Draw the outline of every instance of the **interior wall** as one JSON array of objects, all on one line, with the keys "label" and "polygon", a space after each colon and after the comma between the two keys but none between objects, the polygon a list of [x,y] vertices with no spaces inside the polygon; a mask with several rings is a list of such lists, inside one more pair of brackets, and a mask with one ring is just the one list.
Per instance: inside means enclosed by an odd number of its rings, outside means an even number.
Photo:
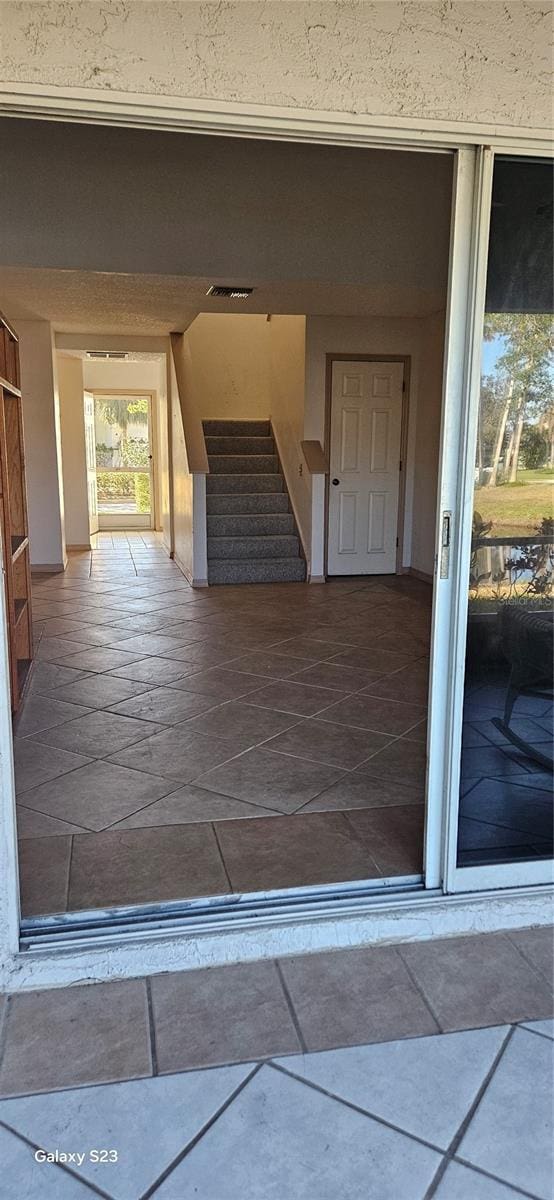
[{"label": "interior wall", "polygon": [[[379,312],[396,311],[418,315],[440,308],[447,279],[453,155],[350,147],[27,120],[16,121],[0,119],[0,160],[11,186],[0,193],[0,265],[165,276],[201,280],[201,290],[190,289],[181,299],[186,308],[219,309],[221,301],[205,299],[205,282],[257,285],[299,282],[371,287]],[[168,322],[173,319],[162,295],[159,302]],[[132,221],[129,217],[129,196],[133,197]]]},{"label": "interior wall", "polygon": [[311,484],[300,446],[304,433],[306,317],[301,316],[272,316],[268,324],[269,340],[270,413],[276,441],[302,543],[309,563],[311,538]]},{"label": "interior wall", "polygon": [[[189,470],[177,380],[173,361],[171,357],[169,374],[171,437],[171,457],[174,555],[178,565],[191,582],[194,576],[193,547],[193,477]],[[185,345],[186,373],[186,387],[192,389],[192,371],[189,351]]]},{"label": "interior wall", "polygon": [[444,319],[443,315],[432,320],[412,318],[356,318],[308,317],[306,323],[306,391],[305,438],[319,440],[325,446],[326,430],[326,355],[332,353],[348,354],[410,356],[410,386],[405,491],[405,516],[402,564],[430,575],[433,568],[435,524],[434,519],[438,469],[438,441],[440,428],[442,345],[438,330]]},{"label": "interior wall", "polygon": [[66,561],[58,384],[52,329],[49,322],[37,321],[18,321],[17,328],[19,339],[21,378],[31,565],[60,571],[64,569]]},{"label": "interior wall", "polygon": [[196,407],[202,419],[268,419],[270,408],[269,368],[269,325],[265,315],[200,313],[185,333],[185,341],[189,348],[193,372],[193,384]]},{"label": "interior wall", "polygon": [[88,501],[83,386],[83,363],[81,358],[56,354],[59,394],[65,528],[67,548],[90,546],[90,531]]}]

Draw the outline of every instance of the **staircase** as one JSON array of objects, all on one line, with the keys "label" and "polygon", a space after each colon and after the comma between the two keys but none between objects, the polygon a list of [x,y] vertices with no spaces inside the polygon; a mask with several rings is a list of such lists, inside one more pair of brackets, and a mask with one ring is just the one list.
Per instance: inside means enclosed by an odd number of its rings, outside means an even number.
[{"label": "staircase", "polygon": [[207,478],[207,535],[209,584],[226,584],[293,581],[305,581],[306,568],[269,421],[203,421],[210,472]]}]

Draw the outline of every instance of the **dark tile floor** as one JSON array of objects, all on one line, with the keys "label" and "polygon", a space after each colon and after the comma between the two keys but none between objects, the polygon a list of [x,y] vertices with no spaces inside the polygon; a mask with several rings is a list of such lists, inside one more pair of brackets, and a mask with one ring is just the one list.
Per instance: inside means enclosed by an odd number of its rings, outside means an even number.
[{"label": "dark tile floor", "polygon": [[94,551],[72,555],[66,573],[34,580],[34,615],[38,644],[31,686],[16,725],[15,741],[23,913],[29,915],[241,891],[259,890],[421,873],[430,588],[411,578],[336,580],[326,585],[249,585],[193,590],[153,534],[99,535]]},{"label": "dark tile floor", "polygon": [[[466,681],[464,713],[458,859],[460,867],[487,863],[524,861],[552,857],[554,845],[553,794],[552,773],[509,740],[493,723],[495,719],[502,719],[509,672],[507,668],[483,663],[479,671],[477,663]],[[547,757],[552,755],[553,739],[553,704],[549,697],[523,694],[517,697],[509,728],[531,748]]]}]

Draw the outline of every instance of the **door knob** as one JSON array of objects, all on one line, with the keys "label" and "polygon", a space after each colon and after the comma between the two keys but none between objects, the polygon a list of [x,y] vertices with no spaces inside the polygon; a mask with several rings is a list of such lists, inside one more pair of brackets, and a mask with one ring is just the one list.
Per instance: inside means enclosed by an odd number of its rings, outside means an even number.
[{"label": "door knob", "polygon": [[339,485],[340,481],[339,479],[335,478],[333,478],[332,482],[333,486],[335,486]]}]

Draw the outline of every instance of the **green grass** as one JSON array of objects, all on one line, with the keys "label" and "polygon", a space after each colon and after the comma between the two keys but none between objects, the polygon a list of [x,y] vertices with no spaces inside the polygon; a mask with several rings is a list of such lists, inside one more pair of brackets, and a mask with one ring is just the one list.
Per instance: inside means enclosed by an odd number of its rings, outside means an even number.
[{"label": "green grass", "polygon": [[517,481],[512,484],[500,484],[493,488],[483,487],[475,489],[474,502],[474,509],[481,514],[484,521],[493,523],[491,536],[501,532],[503,528],[509,527],[532,532],[544,517],[552,518],[554,514],[554,469],[543,468],[539,470],[523,470],[518,472]]}]

